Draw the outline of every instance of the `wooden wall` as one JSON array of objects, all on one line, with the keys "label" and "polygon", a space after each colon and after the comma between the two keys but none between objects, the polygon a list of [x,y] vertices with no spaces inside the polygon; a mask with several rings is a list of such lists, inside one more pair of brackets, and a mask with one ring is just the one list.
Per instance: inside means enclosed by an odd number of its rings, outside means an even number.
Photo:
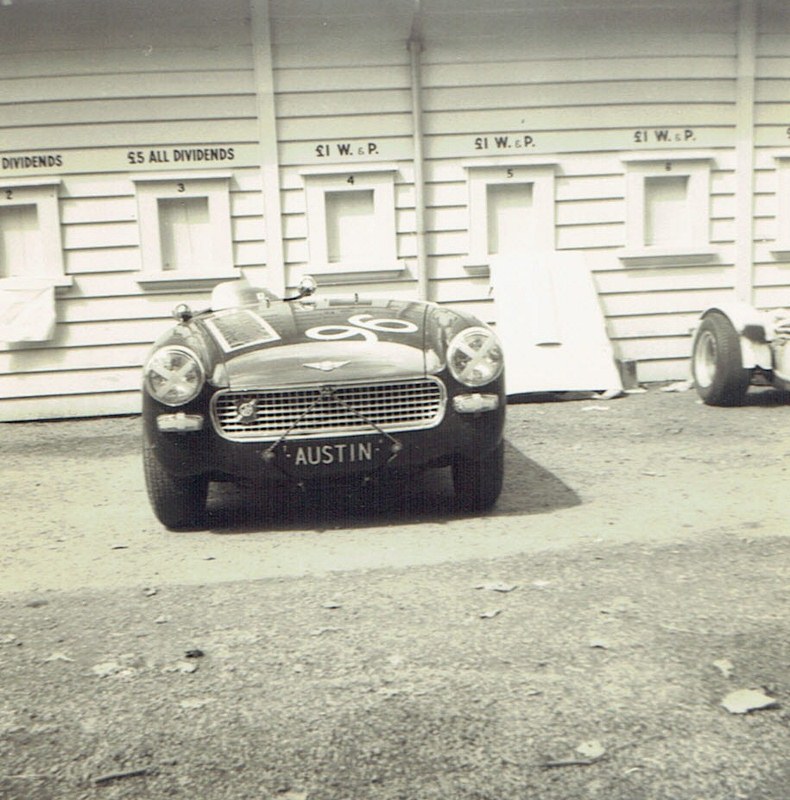
[{"label": "wooden wall", "polygon": [[[200,308],[208,296],[206,284],[161,288],[143,287],[137,280],[142,269],[135,189],[126,152],[168,148],[226,144],[240,148],[258,143],[258,126],[247,0],[138,0],[132,4],[105,0],[70,0],[56,3],[22,3],[0,8],[0,145],[3,152],[58,152],[66,163],[79,163],[79,174],[60,173],[60,209],[65,271],[74,280],[71,289],[58,291],[56,339],[48,343],[19,345],[0,350],[0,419],[22,419],[133,412],[139,409],[140,365],[153,339],[171,323],[170,311],[182,298]],[[231,203],[235,261],[238,267],[263,265],[265,254],[259,169],[233,168]],[[174,164],[145,164],[145,170],[174,169]]]},{"label": "wooden wall", "polygon": [[[343,283],[343,288],[414,297],[418,290],[417,194],[414,184],[411,58],[408,43],[413,21],[411,0],[268,0],[269,43],[256,42],[250,0],[22,1],[0,9],[0,153],[57,151],[72,159],[58,172],[64,261],[74,285],[58,292],[58,328],[53,342],[0,348],[0,420],[132,412],[138,409],[139,366],[151,341],[168,325],[171,306],[184,299],[200,307],[211,286],[206,282],[153,286],[139,283],[142,256],[134,174],[174,168],[172,164],[128,165],[128,150],[212,145],[233,146],[243,157],[216,167],[229,172],[234,264],[267,279],[266,223],[259,161],[261,100],[255,66],[271,68],[286,282],[292,286],[310,268],[304,170],[330,165],[384,162],[394,170],[397,254],[404,271],[376,282]],[[518,158],[555,161],[556,248],[583,253],[591,265],[617,357],[636,361],[642,381],[679,379],[687,375],[690,324],[706,305],[735,296],[740,212],[744,207],[737,149],[738,101],[744,85],[738,0],[530,0],[423,0],[421,24],[428,296],[438,302],[462,304],[495,323],[497,312],[488,276],[470,268],[469,164],[508,161],[490,137],[529,135],[534,144]],[[626,161],[628,154],[679,149],[655,140],[656,130],[690,130],[695,139],[678,147],[710,159],[710,244],[717,255],[701,263],[633,263],[621,257],[626,235]],[[755,0],[754,175],[754,301],[763,308],[790,304],[789,254],[777,252],[777,154],[789,150],[787,99],[790,94],[790,12],[784,0]],[[355,159],[337,154],[337,144],[376,144],[374,154]]]}]

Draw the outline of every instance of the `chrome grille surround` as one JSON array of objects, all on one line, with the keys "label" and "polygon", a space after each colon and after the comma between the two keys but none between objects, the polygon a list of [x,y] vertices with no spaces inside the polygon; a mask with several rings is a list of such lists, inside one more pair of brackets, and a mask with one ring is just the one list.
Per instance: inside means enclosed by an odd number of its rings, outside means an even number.
[{"label": "chrome grille surround", "polygon": [[[308,439],[368,435],[376,431],[372,423],[383,431],[392,432],[428,429],[440,424],[446,411],[447,395],[444,383],[434,376],[382,382],[361,382],[266,389],[220,390],[211,399],[211,417],[214,428],[219,436],[232,441],[275,441],[288,432],[288,438]],[[238,406],[252,403],[255,411],[248,420],[242,420]],[[313,403],[317,404],[303,418],[299,419]]]}]

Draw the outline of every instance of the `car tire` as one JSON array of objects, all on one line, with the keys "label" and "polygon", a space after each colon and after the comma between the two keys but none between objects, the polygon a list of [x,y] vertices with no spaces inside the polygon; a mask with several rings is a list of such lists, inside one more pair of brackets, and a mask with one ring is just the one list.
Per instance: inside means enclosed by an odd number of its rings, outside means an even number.
[{"label": "car tire", "polygon": [[143,455],[144,470],[147,493],[155,515],[164,526],[173,530],[185,530],[197,528],[205,521],[208,480],[205,476],[192,476],[182,477],[173,475],[165,470],[156,457],[151,446],[145,444]]},{"label": "car tire", "polygon": [[719,312],[711,312],[702,319],[695,336],[692,351],[692,374],[697,392],[705,404],[717,406],[734,406],[742,403],[750,383],[751,377],[750,371],[743,367],[739,335],[727,317]]},{"label": "car tire", "polygon": [[495,449],[478,459],[459,456],[455,458],[451,468],[456,500],[461,508],[471,511],[482,511],[490,509],[496,502],[502,490],[504,471],[504,442],[500,442]]}]

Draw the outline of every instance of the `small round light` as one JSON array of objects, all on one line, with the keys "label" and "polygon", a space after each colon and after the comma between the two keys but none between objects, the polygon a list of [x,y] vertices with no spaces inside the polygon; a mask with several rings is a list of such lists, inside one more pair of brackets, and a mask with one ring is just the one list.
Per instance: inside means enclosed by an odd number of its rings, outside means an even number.
[{"label": "small round light", "polygon": [[454,378],[466,386],[477,387],[487,384],[499,377],[503,371],[504,363],[502,348],[495,334],[486,327],[470,327],[457,334],[450,343],[447,357],[450,370]]},{"label": "small round light", "polygon": [[202,388],[205,378],[204,371],[196,356],[184,347],[168,346],[157,350],[149,359],[144,368],[144,380],[146,388],[153,398],[168,406],[177,406],[185,404],[196,397]]}]

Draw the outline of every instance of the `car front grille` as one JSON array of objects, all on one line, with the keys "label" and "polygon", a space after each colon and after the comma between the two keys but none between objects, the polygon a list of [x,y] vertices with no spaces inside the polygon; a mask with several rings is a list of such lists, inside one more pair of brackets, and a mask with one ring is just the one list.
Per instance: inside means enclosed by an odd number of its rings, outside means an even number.
[{"label": "car front grille", "polygon": [[430,428],[440,424],[445,412],[446,394],[443,382],[430,377],[396,382],[334,385],[266,390],[235,391],[224,390],[217,393],[212,400],[212,420],[216,431],[225,438],[236,441],[255,440],[259,441],[276,440],[288,432],[289,438],[310,438],[370,434],[378,428],[389,432]]}]

